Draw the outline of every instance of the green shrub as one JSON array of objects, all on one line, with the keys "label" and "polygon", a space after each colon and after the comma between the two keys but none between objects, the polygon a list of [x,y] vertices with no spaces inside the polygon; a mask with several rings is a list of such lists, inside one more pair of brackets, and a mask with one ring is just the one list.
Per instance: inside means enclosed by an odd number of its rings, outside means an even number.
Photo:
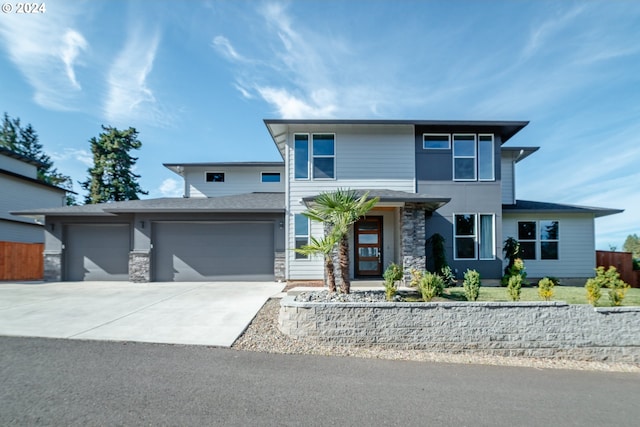
[{"label": "green shrub", "polygon": [[429,239],[431,243],[432,247],[432,253],[434,264],[434,271],[439,272],[443,267],[447,266],[445,244],[445,238],[438,233],[434,233]]},{"label": "green shrub", "polygon": [[385,290],[386,300],[389,301],[393,301],[397,291],[398,286],[397,283],[398,281],[402,280],[404,273],[402,268],[399,264],[391,263],[387,268],[383,274]]},{"label": "green shrub", "polygon": [[538,282],[538,293],[541,299],[546,301],[550,301],[554,294],[554,286],[556,285],[557,279],[555,283],[553,278],[545,277]]},{"label": "green shrub", "polygon": [[512,301],[519,301],[520,299],[522,283],[522,276],[518,275],[514,275],[509,278],[507,288],[509,296]]},{"label": "green shrub", "polygon": [[520,252],[520,244],[516,239],[512,237],[508,237],[504,242],[503,251],[506,259],[508,259],[508,263],[504,270],[504,275],[510,275],[509,272],[515,261],[517,259]]},{"label": "green shrub", "polygon": [[609,289],[608,296],[612,305],[617,306],[621,305],[630,286],[621,279],[617,271],[616,267],[612,266],[605,270],[605,267],[601,266],[596,268],[596,276],[587,280],[585,287],[587,294],[587,299],[594,307],[601,296],[601,290],[604,286]]},{"label": "green shrub", "polygon": [[591,305],[596,306],[597,303],[601,296],[601,286],[599,281],[594,278],[589,278],[585,284],[586,296],[587,300]]},{"label": "green shrub", "polygon": [[463,285],[465,296],[468,301],[476,301],[478,298],[481,285],[480,274],[475,270],[468,270],[464,274],[464,278]]},{"label": "green shrub", "polygon": [[424,272],[419,284],[419,289],[421,293],[422,297],[425,302],[430,302],[433,298],[442,294],[444,288],[444,284],[443,280],[439,275],[429,272]]},{"label": "green shrub", "polygon": [[441,270],[440,275],[443,279],[446,288],[447,287],[456,286],[457,282],[454,274],[450,266],[446,265],[448,266],[444,266]]},{"label": "green shrub", "polygon": [[509,280],[512,276],[520,276],[521,280],[520,281],[521,284],[526,284],[525,281],[526,275],[524,261],[520,258],[516,258],[511,266],[512,267],[507,268],[506,273],[503,277],[501,281],[501,286],[508,286]]},{"label": "green shrub", "polygon": [[424,272],[420,270],[413,268],[410,271],[411,278],[410,281],[410,286],[413,287],[418,287],[423,276]]}]

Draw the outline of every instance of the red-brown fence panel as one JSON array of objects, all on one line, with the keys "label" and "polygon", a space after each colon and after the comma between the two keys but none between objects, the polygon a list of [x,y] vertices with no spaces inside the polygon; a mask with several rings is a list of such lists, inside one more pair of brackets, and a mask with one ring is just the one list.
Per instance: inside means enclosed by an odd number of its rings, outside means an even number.
[{"label": "red-brown fence panel", "polygon": [[619,273],[621,279],[633,287],[640,287],[640,271],[633,271],[633,265],[632,254],[628,252],[596,251],[596,265],[605,267],[614,266]]},{"label": "red-brown fence panel", "polygon": [[8,242],[0,241],[0,281],[43,280],[43,255],[44,245],[41,243],[26,243]]}]

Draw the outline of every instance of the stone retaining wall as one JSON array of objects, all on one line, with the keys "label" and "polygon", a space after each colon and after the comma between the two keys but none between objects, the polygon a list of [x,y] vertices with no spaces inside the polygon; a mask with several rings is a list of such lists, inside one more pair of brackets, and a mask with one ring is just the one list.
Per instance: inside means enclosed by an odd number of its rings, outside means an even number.
[{"label": "stone retaining wall", "polygon": [[421,349],[429,351],[458,353],[474,351],[503,356],[518,356],[640,363],[640,307],[593,308],[587,305],[570,305],[563,302],[521,302],[515,303],[479,302],[389,303],[339,303],[295,302],[293,296],[286,296],[281,303],[279,326],[282,332],[296,338],[303,338],[330,345],[378,346],[403,349]]}]

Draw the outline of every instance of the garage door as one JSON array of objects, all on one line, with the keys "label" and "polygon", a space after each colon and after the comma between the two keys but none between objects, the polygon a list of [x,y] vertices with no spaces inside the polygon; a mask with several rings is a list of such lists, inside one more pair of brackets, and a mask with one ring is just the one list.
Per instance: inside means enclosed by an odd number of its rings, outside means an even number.
[{"label": "garage door", "polygon": [[65,228],[65,280],[74,281],[125,281],[129,279],[128,268],[130,241],[130,233],[128,224],[110,224],[108,225],[70,225]]},{"label": "garage door", "polygon": [[189,223],[159,222],[153,224],[153,281],[197,281],[220,280],[230,281],[274,280],[274,234],[273,223],[247,222],[242,223],[232,222],[207,222]]}]

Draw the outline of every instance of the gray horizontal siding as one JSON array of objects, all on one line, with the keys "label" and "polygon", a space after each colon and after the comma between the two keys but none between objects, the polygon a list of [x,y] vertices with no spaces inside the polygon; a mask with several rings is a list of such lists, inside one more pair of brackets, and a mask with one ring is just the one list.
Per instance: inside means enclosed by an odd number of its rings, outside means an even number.
[{"label": "gray horizontal siding", "polygon": [[[284,167],[204,167],[185,167],[185,179],[188,193],[187,197],[211,197],[258,192],[283,192],[285,187],[284,180],[285,180]],[[261,183],[261,172],[277,172],[281,173],[281,182],[277,183]],[[206,182],[205,177],[205,172],[223,172],[225,175],[225,182]]]}]

